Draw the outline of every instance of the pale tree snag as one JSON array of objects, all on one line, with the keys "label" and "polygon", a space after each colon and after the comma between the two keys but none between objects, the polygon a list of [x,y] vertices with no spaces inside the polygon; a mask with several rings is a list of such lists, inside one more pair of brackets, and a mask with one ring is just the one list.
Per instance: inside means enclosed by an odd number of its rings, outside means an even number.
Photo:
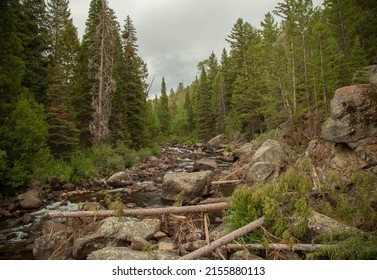
[{"label": "pale tree snag", "polygon": [[[189,206],[175,207],[153,208],[127,209],[123,209],[123,216],[155,216],[169,214],[195,213],[202,212],[211,212],[220,211],[228,207],[230,203],[224,202],[220,203],[208,204],[203,205]],[[61,212],[53,212],[48,214],[48,216],[53,218],[58,217],[95,217],[105,217],[116,216],[118,212],[111,210],[103,210],[101,211],[83,211]]]},{"label": "pale tree snag", "polygon": [[203,247],[186,255],[181,257],[180,260],[191,260],[199,258],[202,256],[206,255],[214,251],[218,248],[231,242],[238,238],[243,236],[251,232],[260,227],[264,224],[264,216],[260,218],[234,231],[218,239],[210,244]]},{"label": "pale tree snag", "polygon": [[115,46],[114,45],[114,33],[109,9],[107,4],[107,0],[102,0],[102,8],[99,17],[99,22],[97,26],[95,35],[93,39],[90,48],[89,68],[94,72],[95,83],[92,89],[92,106],[94,110],[93,120],[90,124],[90,131],[94,138],[94,143],[99,146],[108,143],[110,135],[109,126],[109,121],[111,113],[111,103],[112,93],[115,91],[116,85],[113,75],[114,64],[113,59]]},{"label": "pale tree snag", "polygon": [[230,250],[240,250],[244,249],[253,250],[264,250],[269,249],[267,250],[284,251],[296,251],[313,252],[319,249],[324,248],[329,248],[334,247],[334,245],[314,244],[295,244],[291,246],[289,246],[285,244],[270,244],[266,245],[260,244],[229,244],[225,246],[225,249]]}]

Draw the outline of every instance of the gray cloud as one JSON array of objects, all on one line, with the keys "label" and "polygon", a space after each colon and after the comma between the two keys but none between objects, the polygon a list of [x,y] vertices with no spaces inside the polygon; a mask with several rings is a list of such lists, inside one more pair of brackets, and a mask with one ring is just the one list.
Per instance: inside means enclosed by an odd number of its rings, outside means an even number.
[{"label": "gray cloud", "polygon": [[[155,76],[155,81],[150,93],[152,97],[160,92],[161,79],[164,75],[168,89],[177,87],[178,83],[183,81],[186,85],[191,83],[197,73],[196,65],[200,61],[208,57],[213,50],[219,58],[222,48],[227,47],[225,40],[237,19],[242,18],[258,28],[266,13],[273,10],[279,1],[275,0],[109,0],[109,5],[116,13],[118,20],[122,26],[127,15],[131,16],[137,31],[139,50],[139,54],[148,65],[149,75],[149,81]],[[75,25],[78,27],[80,37],[84,33],[90,0],[71,0],[70,6]],[[314,0],[318,4],[323,0]]]}]

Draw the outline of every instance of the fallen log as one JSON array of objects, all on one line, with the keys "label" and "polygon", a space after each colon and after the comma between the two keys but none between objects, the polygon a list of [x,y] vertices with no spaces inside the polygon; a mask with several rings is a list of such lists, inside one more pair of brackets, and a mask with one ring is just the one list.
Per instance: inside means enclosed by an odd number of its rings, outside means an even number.
[{"label": "fallen log", "polygon": [[203,247],[186,255],[181,257],[180,260],[191,260],[196,259],[213,251],[222,246],[227,244],[240,237],[260,227],[264,224],[264,216],[260,218],[234,231],[218,239],[210,244]]},{"label": "fallen log", "polygon": [[[198,212],[211,212],[223,210],[229,206],[229,203],[225,202],[220,203],[210,204],[190,206],[175,207],[153,208],[126,209],[123,210],[123,216],[155,216],[167,214],[197,213]],[[52,212],[47,215],[52,218],[61,217],[105,217],[116,216],[118,212],[111,210],[102,210],[98,211],[83,211],[61,212]]]},{"label": "fallen log", "polygon": [[230,250],[240,250],[244,249],[253,250],[264,250],[269,249],[267,250],[288,251],[296,251],[313,252],[319,249],[324,248],[329,248],[334,246],[335,245],[315,244],[296,244],[292,246],[289,246],[285,244],[269,244],[265,246],[266,245],[258,244],[229,244],[225,246],[225,249]]},{"label": "fallen log", "polygon": [[215,185],[230,184],[238,184],[242,182],[242,180],[227,180],[225,181],[215,181],[210,184]]},{"label": "fallen log", "polygon": [[231,199],[231,197],[221,197],[217,198],[207,198],[204,200],[198,203],[198,205],[215,204],[213,203],[229,202]]}]

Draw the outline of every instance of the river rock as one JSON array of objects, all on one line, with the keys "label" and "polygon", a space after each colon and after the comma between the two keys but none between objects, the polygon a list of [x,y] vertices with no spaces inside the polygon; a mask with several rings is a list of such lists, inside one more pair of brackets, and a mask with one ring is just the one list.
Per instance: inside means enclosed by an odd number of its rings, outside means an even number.
[{"label": "river rock", "polygon": [[175,260],[179,259],[179,255],[168,252],[159,252],[161,251],[154,252],[150,252],[136,251],[126,247],[108,247],[95,251],[88,255],[88,260]]},{"label": "river rock", "polygon": [[67,233],[60,231],[60,232],[49,234],[43,235],[35,239],[34,243],[33,252],[34,258],[38,260],[47,260],[52,259],[57,260],[61,260],[65,259],[69,257],[71,252],[70,250],[71,244],[69,244],[68,237]]},{"label": "river rock", "polygon": [[250,251],[246,249],[244,250],[238,251],[231,255],[230,260],[262,260],[264,259],[256,255],[249,252]]},{"label": "river rock", "polygon": [[205,144],[205,148],[210,149],[214,149],[218,148],[221,144],[224,138],[224,136],[225,135],[221,134],[211,139]]},{"label": "river rock", "polygon": [[174,251],[177,247],[173,240],[167,237],[158,241],[157,246],[159,251],[163,251],[174,252]]},{"label": "river rock", "polygon": [[213,171],[219,168],[219,166],[215,160],[212,160],[207,158],[203,158],[194,162],[193,170],[196,171],[202,171],[209,170]]},{"label": "river rock", "polygon": [[331,233],[352,232],[362,232],[356,228],[348,226],[329,217],[315,211],[313,211],[312,216],[308,218],[308,227],[310,234],[314,236],[321,235],[327,233]]},{"label": "river rock", "polygon": [[42,201],[40,195],[40,193],[38,189],[30,189],[32,190],[28,190],[27,192],[20,195],[17,198],[22,209],[31,209],[38,208],[42,205]]},{"label": "river rock", "polygon": [[61,231],[65,232],[66,230],[67,232],[67,226],[61,223],[55,222],[52,220],[47,220],[43,225],[42,229],[42,233],[43,235],[55,233]]},{"label": "river rock", "polygon": [[106,182],[109,185],[113,187],[123,187],[127,185],[131,182],[132,182],[132,178],[129,172],[120,171],[112,175]]},{"label": "river rock", "polygon": [[274,140],[270,140],[265,141],[261,147],[255,152],[249,164],[246,168],[244,175],[246,181],[251,182],[258,182],[267,180],[269,178],[277,178],[279,174],[281,169],[285,166],[288,159],[288,152],[287,148],[278,142]]},{"label": "river rock", "polygon": [[143,238],[139,236],[136,236],[132,237],[131,245],[131,249],[136,250],[142,251],[143,249],[148,247],[150,244],[148,241]]},{"label": "river rock", "polygon": [[180,200],[181,202],[186,203],[192,200],[193,198],[207,194],[209,191],[210,182],[212,175],[212,171],[206,171],[197,172],[189,173],[169,173],[164,176],[161,190],[161,194],[162,198],[167,200],[174,201]]},{"label": "river rock", "polygon": [[243,144],[243,145],[239,148],[233,151],[235,152],[233,153],[235,158],[238,159],[242,157],[251,155],[253,153],[254,149],[253,150],[254,142],[254,141]]},{"label": "river rock", "polygon": [[85,237],[79,238],[74,241],[73,252],[74,257],[81,259],[85,259],[90,252],[109,246],[118,246],[127,241],[131,243],[133,236],[138,236],[147,240],[153,236],[160,228],[161,223],[159,219],[148,219],[140,220],[135,218],[125,217],[117,218],[119,217],[109,217],[101,222],[101,226],[93,233]]}]

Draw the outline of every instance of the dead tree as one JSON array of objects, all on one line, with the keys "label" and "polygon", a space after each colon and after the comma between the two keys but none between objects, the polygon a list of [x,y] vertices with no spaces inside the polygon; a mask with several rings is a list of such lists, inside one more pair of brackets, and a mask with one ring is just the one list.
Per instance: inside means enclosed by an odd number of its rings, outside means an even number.
[{"label": "dead tree", "polygon": [[99,22],[89,50],[90,50],[89,67],[94,74],[95,82],[92,89],[92,106],[94,110],[93,120],[90,124],[90,131],[94,137],[94,141],[96,145],[102,145],[108,142],[110,136],[109,125],[109,121],[111,113],[111,105],[112,93],[115,91],[116,85],[113,75],[114,64],[113,60],[115,47],[114,44],[114,32],[109,9],[107,4],[107,0],[103,0],[101,11],[99,15]]}]

